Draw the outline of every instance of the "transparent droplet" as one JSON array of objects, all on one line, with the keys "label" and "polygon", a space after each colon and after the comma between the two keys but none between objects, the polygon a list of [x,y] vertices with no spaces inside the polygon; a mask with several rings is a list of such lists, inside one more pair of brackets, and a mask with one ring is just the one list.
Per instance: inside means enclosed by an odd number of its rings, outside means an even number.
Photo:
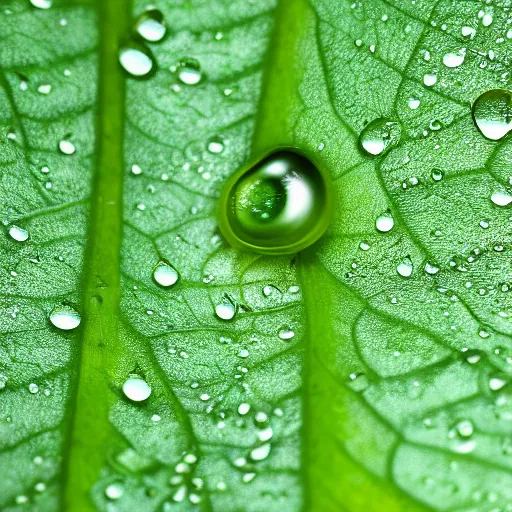
[{"label": "transparent droplet", "polygon": [[389,232],[394,226],[394,220],[391,214],[389,213],[385,213],[376,218],[376,229],[381,232]]},{"label": "transparent droplet", "polygon": [[137,375],[130,375],[128,379],[124,383],[122,389],[126,397],[132,401],[137,402],[143,401],[147,399],[151,394],[151,389],[147,382],[143,379]]},{"label": "transparent droplet", "polygon": [[249,412],[251,407],[250,404],[245,403],[241,403],[238,408],[238,413],[241,415],[245,415]]},{"label": "transparent droplet", "polygon": [[123,486],[119,483],[112,483],[105,488],[105,496],[111,500],[116,500],[122,497],[124,493],[124,491]]},{"label": "transparent droplet", "polygon": [[133,41],[119,49],[119,61],[124,70],[132,76],[135,77],[145,77],[149,75],[153,69],[155,64],[153,56],[149,49],[140,43]]},{"label": "transparent droplet", "polygon": [[142,38],[148,42],[158,42],[162,40],[166,32],[166,25],[164,17],[161,11],[154,8],[149,8],[141,13],[135,23],[135,30]]},{"label": "transparent droplet", "polygon": [[498,375],[491,377],[489,380],[489,388],[493,391],[497,391],[503,388],[507,383],[505,376]]},{"label": "transparent droplet", "polygon": [[75,153],[76,149],[74,144],[70,141],[66,139],[64,139],[59,142],[59,148],[60,152],[66,155],[71,155]]},{"label": "transparent droplet", "polygon": [[363,373],[353,373],[349,375],[349,380],[348,384],[351,389],[357,392],[361,392],[368,388],[369,384],[368,377]]},{"label": "transparent droplet", "polygon": [[215,312],[218,318],[224,320],[230,320],[234,318],[237,309],[236,305],[230,297],[224,296],[219,304],[215,305]]},{"label": "transparent droplet", "polygon": [[224,149],[224,139],[220,136],[214,136],[209,139],[207,147],[208,151],[213,154],[217,154],[221,153]]},{"label": "transparent droplet", "polygon": [[59,305],[54,307],[51,311],[49,315],[49,319],[52,324],[56,327],[62,330],[70,330],[75,329],[79,325],[81,321],[81,317],[79,313],[72,307],[68,305]]},{"label": "transparent droplet", "polygon": [[434,275],[438,273],[440,269],[436,266],[432,264],[427,262],[425,266],[425,271],[427,274]]},{"label": "transparent droplet", "polygon": [[426,87],[430,87],[436,84],[437,80],[437,75],[435,74],[425,74],[423,80],[423,82]]},{"label": "transparent droplet", "polygon": [[19,242],[23,242],[29,239],[29,232],[26,230],[22,228],[15,225],[13,225],[9,228],[8,232],[12,239]]},{"label": "transparent droplet", "polygon": [[473,119],[477,127],[483,135],[487,138],[495,141],[500,140],[512,130],[512,92],[505,90],[498,89],[485,92],[476,99],[472,106]]},{"label": "transparent droplet", "polygon": [[37,384],[33,383],[30,383],[28,387],[30,393],[32,394],[36,394],[39,392],[39,388]]},{"label": "transparent droplet", "polygon": [[463,49],[455,53],[448,53],[443,56],[443,64],[448,67],[451,68],[455,68],[459,66],[463,63],[465,56],[465,49]]},{"label": "transparent droplet", "polygon": [[396,122],[392,122],[382,118],[379,118],[369,123],[361,132],[359,138],[359,143],[362,149],[368,154],[374,156],[385,154],[388,151],[394,146],[398,145],[400,141],[402,132],[400,124]]},{"label": "transparent droplet", "polygon": [[0,374],[0,390],[4,389],[6,386],[8,379],[8,378],[6,375],[2,374]]},{"label": "transparent droplet", "polygon": [[463,420],[459,422],[458,422],[455,428],[460,437],[467,438],[471,437],[474,431],[474,427],[472,422],[469,420]]},{"label": "transparent droplet", "polygon": [[495,205],[503,207],[509,205],[512,201],[512,194],[510,194],[503,192],[494,192],[491,196],[491,200]]},{"label": "transparent droplet", "polygon": [[413,98],[409,98],[408,103],[409,108],[413,109],[411,110],[415,110],[419,107],[421,103],[419,99]]},{"label": "transparent droplet", "polygon": [[52,0],[30,0],[31,5],[39,9],[47,9],[51,8],[52,4]]},{"label": "transparent droplet", "polygon": [[443,171],[439,169],[433,169],[431,175],[431,176],[434,181],[441,181],[444,175]]},{"label": "transparent droplet", "polygon": [[201,81],[202,75],[201,71],[201,67],[199,63],[196,59],[190,58],[186,58],[181,60],[177,68],[178,73],[178,77],[181,82],[187,85],[196,85]]},{"label": "transparent droplet", "polygon": [[255,448],[250,452],[250,456],[252,460],[256,461],[260,461],[265,459],[267,458],[269,454],[271,449],[271,444],[267,443]]},{"label": "transparent droplet", "polygon": [[280,339],[287,341],[293,338],[295,334],[293,330],[286,326],[283,326],[279,331],[278,335]]},{"label": "transparent droplet", "polygon": [[179,275],[177,271],[169,262],[165,260],[160,260],[154,268],[153,273],[153,280],[159,285],[163,287],[170,287],[174,285],[179,279]]},{"label": "transparent droplet", "polygon": [[413,271],[413,264],[410,258],[408,257],[407,257],[398,264],[396,268],[397,273],[401,276],[407,278],[411,276]]},{"label": "transparent droplet", "polygon": [[277,254],[290,254],[305,248],[318,239],[326,229],[330,218],[330,196],[324,179],[319,170],[303,156],[289,151],[279,151],[244,170],[227,183],[223,194],[219,222],[223,234],[232,245],[262,253]]}]

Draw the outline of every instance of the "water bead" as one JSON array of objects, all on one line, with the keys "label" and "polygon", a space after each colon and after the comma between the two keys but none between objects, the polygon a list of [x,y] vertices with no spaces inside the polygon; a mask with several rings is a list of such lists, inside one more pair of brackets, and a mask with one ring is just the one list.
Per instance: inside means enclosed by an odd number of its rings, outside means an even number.
[{"label": "water bead", "polygon": [[401,138],[401,127],[399,123],[390,121],[383,118],[379,118],[369,123],[361,132],[359,138],[359,145],[365,153],[372,156],[376,156],[384,154],[399,143]]},{"label": "water bead", "polygon": [[220,201],[219,222],[221,231],[230,244],[236,247],[268,254],[289,254],[302,250],[316,241],[325,231],[329,223],[331,200],[330,193],[324,178],[318,168],[304,156],[290,150],[281,150],[267,156],[243,169],[230,180],[225,187]]},{"label": "water bead", "polygon": [[79,313],[72,307],[68,305],[58,305],[51,310],[49,315],[49,319],[52,324],[59,329],[64,330],[70,330],[74,329],[79,326],[81,321],[81,317]]},{"label": "water bead", "polygon": [[506,90],[496,89],[485,92],[477,98],[473,104],[472,111],[475,124],[481,133],[487,138],[496,141],[500,140],[508,134],[512,129],[512,93]]},{"label": "water bead", "polygon": [[148,76],[153,69],[155,64],[154,59],[149,49],[142,44],[133,41],[120,48],[118,57],[121,65],[128,74],[134,77],[142,78]]},{"label": "water bead", "polygon": [[135,23],[135,30],[146,42],[158,42],[162,40],[166,32],[166,25],[164,17],[160,10],[153,8],[149,8],[141,13]]},{"label": "water bead", "polygon": [[128,379],[124,383],[122,389],[126,397],[132,401],[137,402],[143,401],[147,399],[151,394],[151,389],[147,382],[143,379],[137,375],[130,375]]},{"label": "water bead", "polygon": [[178,281],[179,275],[177,271],[170,263],[165,260],[162,260],[158,262],[153,271],[153,279],[155,283],[163,287],[171,287]]},{"label": "water bead", "polygon": [[178,77],[181,82],[187,85],[194,85],[198,84],[201,80],[202,76],[201,69],[199,62],[195,59],[191,58],[183,58],[180,62],[177,69]]}]

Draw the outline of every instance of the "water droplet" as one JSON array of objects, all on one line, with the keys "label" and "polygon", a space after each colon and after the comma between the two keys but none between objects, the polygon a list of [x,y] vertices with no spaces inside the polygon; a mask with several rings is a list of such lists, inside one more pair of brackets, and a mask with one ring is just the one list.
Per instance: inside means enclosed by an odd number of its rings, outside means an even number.
[{"label": "water droplet", "polygon": [[368,388],[369,384],[368,377],[363,373],[350,373],[349,380],[348,384],[351,389],[357,392],[361,392]]},{"label": "water droplet", "polygon": [[135,23],[135,30],[142,38],[148,42],[158,42],[162,40],[166,32],[166,25],[164,17],[160,10],[153,8],[149,8],[141,13]]},{"label": "water droplet", "polygon": [[283,326],[279,331],[278,335],[280,339],[287,341],[293,338],[295,334],[293,330],[286,326]]},{"label": "water droplet", "polygon": [[52,4],[52,0],[30,0],[31,5],[39,9],[43,9],[45,10],[51,8]]},{"label": "water droplet", "polygon": [[455,53],[448,53],[443,56],[443,64],[448,67],[451,68],[455,68],[459,66],[463,63],[465,56],[465,49],[462,49]]},{"label": "water droplet", "polygon": [[186,58],[181,60],[177,68],[178,72],[178,77],[181,82],[187,85],[194,85],[198,84],[201,80],[202,76],[201,69],[199,62],[195,59],[191,58]]},{"label": "water droplet", "polygon": [[163,287],[171,287],[178,281],[179,275],[177,271],[169,262],[165,260],[160,260],[154,268],[153,273],[153,280],[159,285]]},{"label": "water droplet", "polygon": [[443,171],[439,169],[433,169],[431,173],[431,176],[434,181],[441,181],[444,175]]},{"label": "water droplet", "polygon": [[263,460],[267,458],[269,454],[271,449],[271,444],[267,443],[253,449],[250,453],[250,456],[253,461],[259,461]]},{"label": "water droplet", "polygon": [[251,407],[250,404],[245,403],[241,403],[238,408],[238,412],[240,415],[244,415],[248,413],[249,412]]},{"label": "water droplet", "polygon": [[459,422],[458,422],[455,428],[460,437],[467,438],[471,437],[474,431],[474,427],[472,422],[469,420],[463,420]]},{"label": "water droplet", "polygon": [[6,386],[8,379],[8,378],[6,375],[2,374],[0,374],[0,390],[4,389]]},{"label": "water droplet", "polygon": [[512,195],[504,192],[494,192],[491,196],[491,201],[496,205],[501,207],[509,205],[512,201]]},{"label": "water droplet", "polygon": [[34,383],[30,383],[28,387],[29,392],[32,394],[37,394],[39,390],[39,389],[38,385]]},{"label": "water droplet", "polygon": [[396,122],[392,122],[382,118],[379,118],[369,123],[361,132],[359,138],[359,143],[361,147],[367,154],[375,156],[384,154],[399,143],[401,138],[401,128],[400,124]]},{"label": "water droplet", "polygon": [[227,321],[233,319],[236,313],[237,309],[236,305],[232,299],[228,296],[224,296],[220,302],[215,307],[215,312],[218,318],[222,319]]},{"label": "water droplet", "polygon": [[224,141],[223,137],[219,136],[214,136],[209,139],[207,147],[208,151],[213,154],[220,154],[224,149]]},{"label": "water droplet", "polygon": [[394,226],[394,220],[391,214],[386,212],[378,217],[376,220],[376,229],[381,232],[389,232]]},{"label": "water droplet", "polygon": [[49,315],[49,319],[52,324],[56,327],[62,330],[70,330],[75,329],[79,325],[81,321],[81,317],[79,313],[72,307],[68,305],[59,305],[54,307],[51,311]]},{"label": "water droplet", "polygon": [[416,110],[418,107],[419,109],[420,103],[421,103],[419,99],[411,98],[409,98],[408,103],[409,108],[413,109],[411,110]]},{"label": "water droplet", "polygon": [[73,143],[66,139],[64,139],[59,142],[58,148],[59,147],[60,152],[66,155],[71,155],[75,153],[76,149]]},{"label": "water droplet", "polygon": [[135,77],[145,77],[150,74],[154,67],[154,59],[149,49],[140,43],[133,41],[119,49],[119,61],[124,70],[132,76]]},{"label": "water droplet", "polygon": [[19,242],[25,242],[29,237],[29,232],[26,230],[22,228],[15,225],[12,225],[8,230],[10,237]]},{"label": "water droplet", "polygon": [[438,273],[440,269],[436,266],[432,264],[427,262],[425,266],[425,271],[427,274],[434,275]]},{"label": "water droplet", "polygon": [[497,391],[503,388],[507,383],[507,381],[504,376],[498,375],[491,377],[489,381],[489,388],[493,391]]},{"label": "water droplet", "polygon": [[301,250],[315,242],[324,232],[329,222],[331,201],[328,189],[321,173],[311,162],[301,155],[288,151],[278,151],[243,170],[229,181],[223,192],[219,222],[221,230],[226,238],[232,245],[262,253],[275,254],[290,254]]},{"label": "water droplet", "polygon": [[151,394],[151,389],[147,382],[143,379],[137,375],[130,375],[128,379],[124,383],[122,388],[123,392],[127,398],[135,402],[145,401]]},{"label": "water droplet", "polygon": [[112,500],[116,500],[122,497],[124,493],[124,491],[123,486],[119,483],[115,483],[108,485],[105,489],[105,494],[108,498]]},{"label": "water droplet", "polygon": [[479,130],[486,138],[497,141],[501,139],[512,130],[512,92],[505,90],[498,89],[488,91],[479,96],[473,104],[472,110],[474,122]]},{"label": "water droplet", "polygon": [[413,271],[413,264],[410,258],[408,257],[407,257],[397,265],[396,270],[399,275],[403,277],[407,278],[411,276]]},{"label": "water droplet", "polygon": [[437,80],[437,75],[435,74],[425,74],[424,77],[423,82],[426,87],[430,87],[436,84]]}]

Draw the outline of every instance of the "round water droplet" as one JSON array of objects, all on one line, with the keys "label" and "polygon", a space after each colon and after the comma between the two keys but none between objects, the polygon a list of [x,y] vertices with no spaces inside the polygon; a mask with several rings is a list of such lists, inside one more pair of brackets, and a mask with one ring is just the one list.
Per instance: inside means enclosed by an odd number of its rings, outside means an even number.
[{"label": "round water droplet", "polygon": [[431,173],[431,176],[434,181],[441,181],[444,175],[443,171],[439,169],[433,169]]},{"label": "round water droplet", "polygon": [[413,264],[410,258],[408,257],[402,261],[398,264],[396,269],[398,274],[403,277],[407,278],[411,276],[413,271]]},{"label": "round water droplet", "polygon": [[68,305],[59,305],[54,307],[51,311],[49,315],[49,319],[52,324],[56,327],[62,330],[71,330],[76,328],[80,324],[81,320],[80,314],[73,308]]},{"label": "round water droplet", "polygon": [[178,281],[179,275],[177,271],[167,260],[162,260],[158,262],[153,271],[153,280],[159,285],[163,287],[171,287]]},{"label": "round water droplet", "polygon": [[15,240],[19,242],[23,242],[29,239],[29,232],[26,230],[20,227],[14,225],[9,228],[9,235]]},{"label": "round water droplet", "polygon": [[233,246],[269,254],[289,254],[302,250],[317,240],[327,228],[330,216],[331,198],[327,185],[320,171],[308,160],[303,156],[291,151],[281,150],[268,156],[244,169],[230,180],[224,190],[220,201],[219,222],[221,230],[225,237]]},{"label": "round water droplet", "polygon": [[512,92],[505,90],[497,89],[485,92],[476,99],[472,106],[473,119],[477,127],[486,138],[497,141],[501,139],[512,130]]},{"label": "round water droplet", "polygon": [[457,424],[455,428],[460,437],[466,438],[470,437],[473,433],[474,429],[473,424],[470,420],[463,420],[458,423]]},{"label": "round water droplet", "polygon": [[74,145],[71,141],[64,139],[59,142],[59,148],[60,152],[66,155],[71,155],[75,153],[76,149]]},{"label": "round water droplet", "polygon": [[214,136],[209,139],[207,147],[208,151],[213,154],[217,154],[221,153],[224,149],[224,141],[223,137],[219,136]]},{"label": "round water droplet", "polygon": [[362,149],[368,154],[374,156],[385,154],[388,151],[394,146],[399,144],[401,137],[401,128],[400,124],[396,122],[392,122],[382,118],[379,118],[369,123],[362,131],[359,137],[359,143]]},{"label": "round water droplet", "polygon": [[454,53],[448,53],[443,56],[443,64],[448,67],[451,68],[455,68],[459,66],[463,63],[465,56],[465,49],[463,49],[459,51]]},{"label": "round water droplet", "polygon": [[509,194],[504,192],[494,192],[491,196],[491,200],[495,205],[503,207],[509,205],[512,201],[512,195]]},{"label": "round water droplet", "polygon": [[229,320],[233,319],[236,313],[237,308],[235,304],[229,297],[225,296],[221,301],[215,308],[215,312],[218,318],[224,320]]},{"label": "round water droplet", "polygon": [[124,491],[123,486],[119,483],[115,483],[108,485],[105,489],[105,493],[106,497],[112,500],[116,500],[122,497],[124,493]]},{"label": "round water droplet", "polygon": [[149,49],[142,44],[133,41],[119,49],[119,61],[124,70],[132,76],[141,78],[149,75],[153,69],[155,64],[154,59]]},{"label": "round water droplet", "polygon": [[253,461],[259,461],[263,460],[267,458],[269,454],[271,449],[271,444],[267,443],[255,448],[250,452],[250,456]]},{"label": "round water droplet", "polygon": [[199,63],[196,59],[190,58],[186,58],[181,60],[177,68],[178,72],[178,77],[181,82],[187,85],[194,85],[200,82],[202,77],[201,68]]},{"label": "round water droplet", "polygon": [[39,9],[47,9],[51,8],[52,4],[52,0],[30,0],[31,5]]},{"label": "round water droplet", "polygon": [[147,8],[138,18],[135,23],[135,30],[142,38],[148,42],[158,42],[162,40],[166,32],[166,25],[164,17],[160,10],[153,8]]},{"label": "round water droplet", "polygon": [[394,220],[390,213],[386,212],[378,217],[376,220],[376,229],[381,232],[389,232],[394,226]]},{"label": "round water droplet", "polygon": [[132,401],[137,402],[143,401],[147,399],[151,394],[151,389],[147,382],[139,376],[135,375],[130,375],[123,385],[122,390],[126,397]]}]

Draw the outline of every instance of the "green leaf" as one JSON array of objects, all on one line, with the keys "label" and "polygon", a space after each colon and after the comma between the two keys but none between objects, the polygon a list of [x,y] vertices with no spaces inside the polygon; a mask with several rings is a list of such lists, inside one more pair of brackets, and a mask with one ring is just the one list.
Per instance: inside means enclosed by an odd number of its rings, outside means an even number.
[{"label": "green leaf", "polygon": [[[163,41],[147,45],[158,69],[147,79],[132,78],[118,66],[118,46],[131,38],[135,19],[147,6],[144,2],[55,0],[49,9],[36,8],[27,0],[11,0],[2,6],[0,60],[2,254],[2,302],[0,354],[0,510],[10,511],[299,511],[427,511],[488,512],[509,509],[512,501],[512,331],[510,207],[494,204],[492,194],[510,194],[512,151],[510,136],[496,142],[484,138],[471,120],[471,103],[489,89],[511,89],[510,5],[508,1],[394,0],[261,0],[162,0],[156,3],[168,25]],[[319,242],[294,257],[265,257],[231,249],[217,230],[217,202],[224,183],[248,160],[279,146],[297,146],[329,177],[336,204],[330,229]],[[358,141],[368,122],[380,119],[400,124],[401,138],[378,157],[365,154]],[[71,306],[83,317],[79,328],[64,332],[49,321],[52,309]],[[136,403],[122,387],[133,373],[150,385],[151,396]],[[152,273],[159,262],[172,266],[179,278],[172,287],[160,286]],[[180,62],[198,61],[202,79],[195,85],[180,81]],[[391,231],[378,231],[375,222],[384,215],[395,221]],[[215,313],[219,303],[232,309],[233,319],[225,321]],[[460,66],[445,66],[444,55],[465,55]],[[72,155],[62,151],[62,140],[74,145]]]}]

